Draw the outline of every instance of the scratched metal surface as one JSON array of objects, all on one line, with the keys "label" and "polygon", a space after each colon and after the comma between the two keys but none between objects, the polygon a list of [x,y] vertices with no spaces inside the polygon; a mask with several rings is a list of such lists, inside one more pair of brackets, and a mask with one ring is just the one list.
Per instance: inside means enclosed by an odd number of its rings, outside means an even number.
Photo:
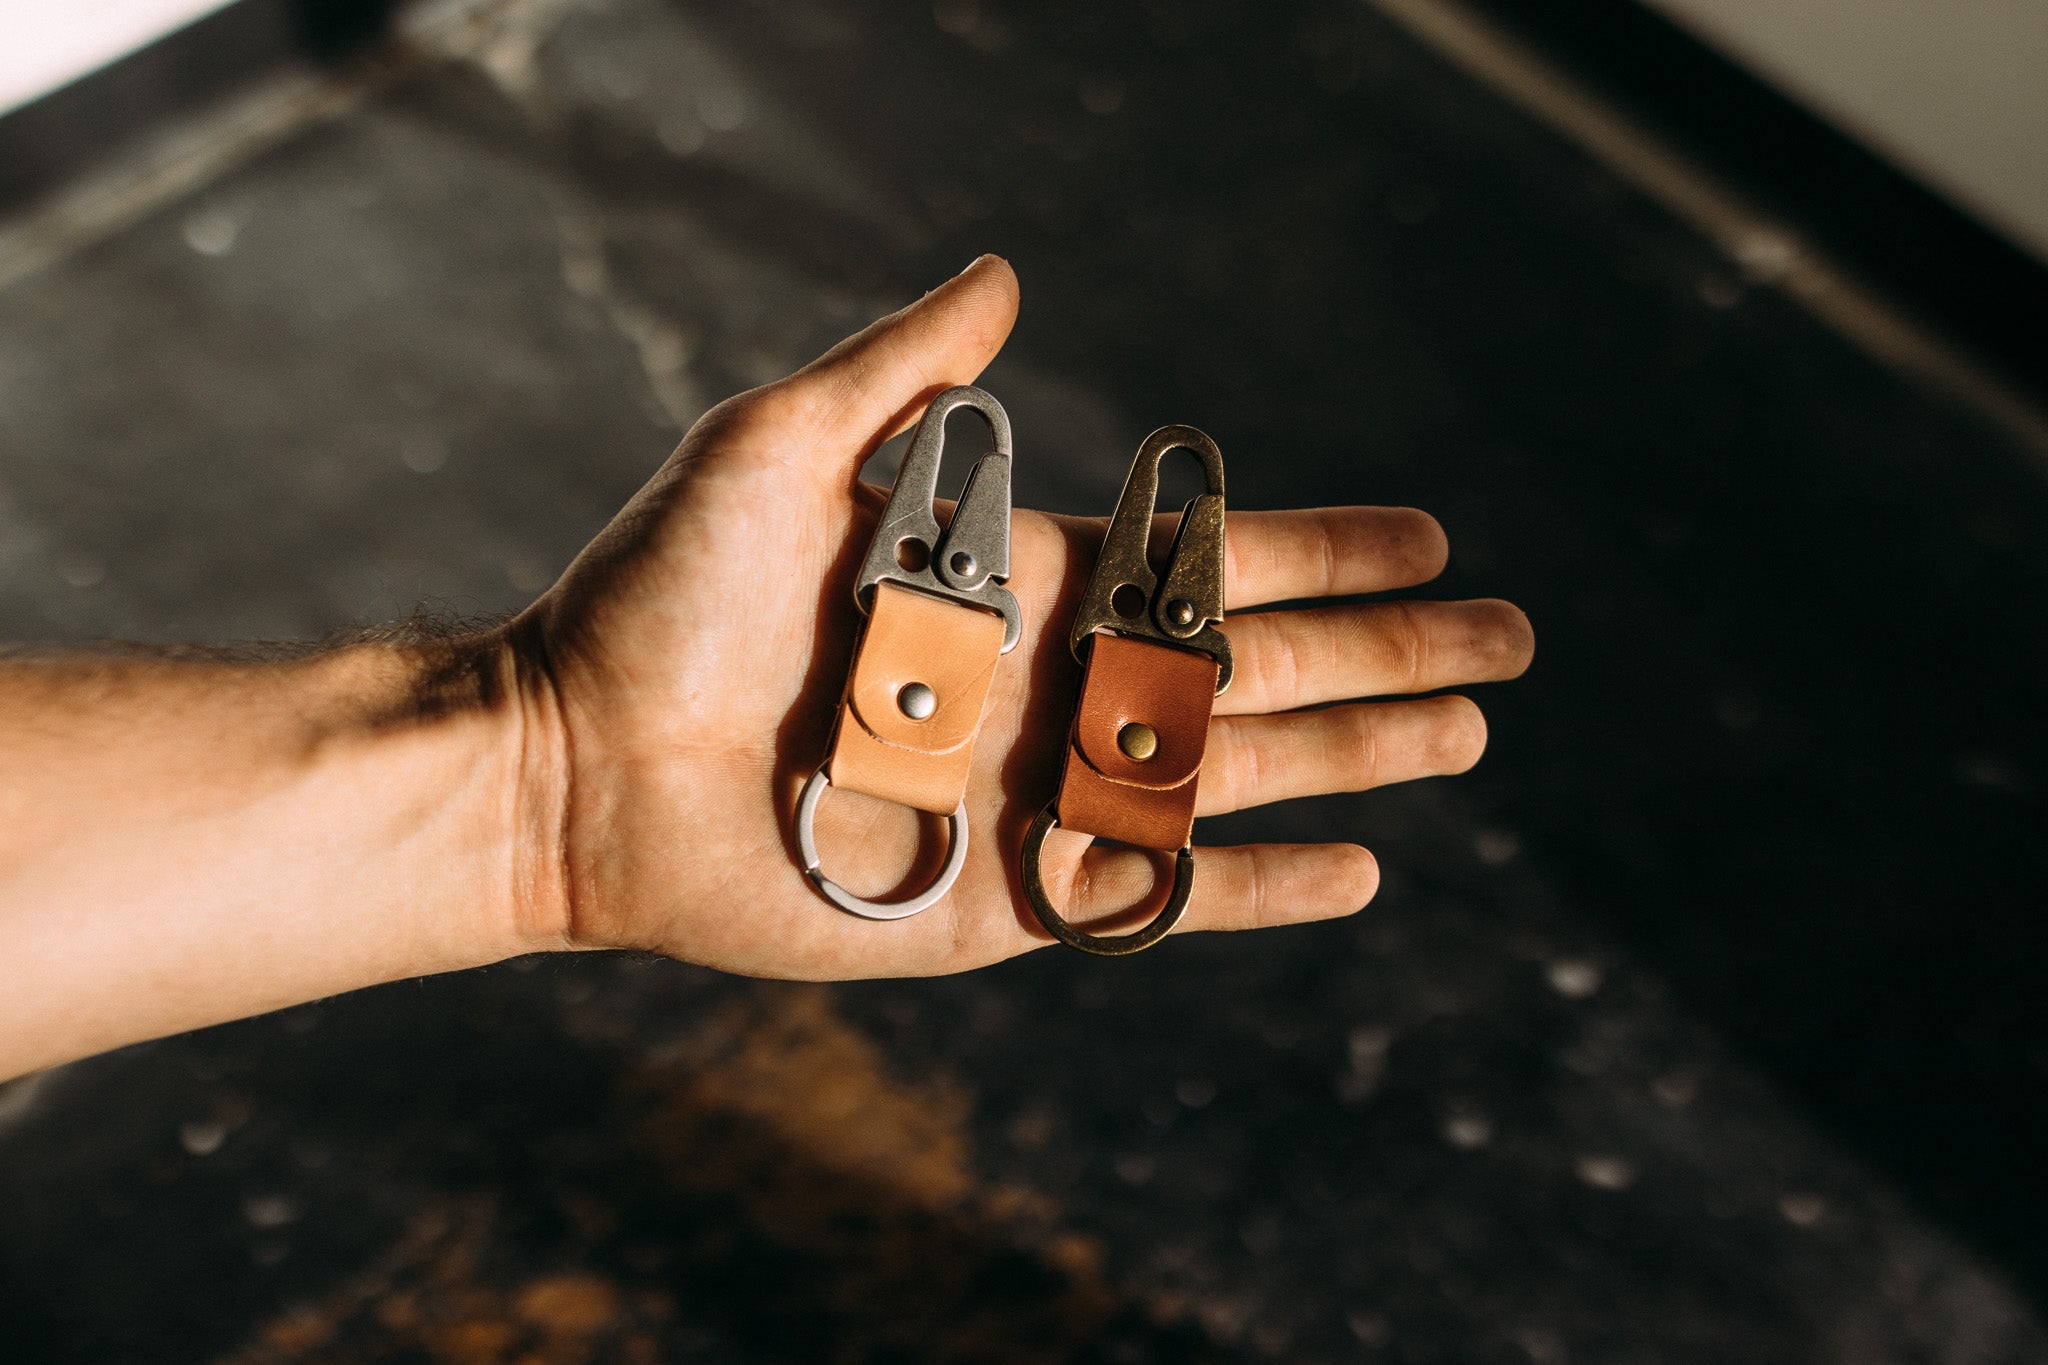
[{"label": "scratched metal surface", "polygon": [[1127,963],[1050,952],[961,980],[813,988],[754,984],[638,957],[535,961],[382,989],[93,1060],[0,1091],[0,1331],[9,1361],[847,1361],[1986,1362],[2048,1359],[2039,1312],[2043,1034],[2035,995],[2048,509],[2037,468],[1986,425],[1876,368],[1501,102],[1349,5],[673,4],[513,5],[501,29],[0,297],[0,632],[18,638],[293,638],[412,611],[503,612],[545,583],[711,401],[788,368],[988,248],[1016,261],[1027,299],[1015,342],[986,379],[1017,421],[1021,501],[1106,511],[1136,438],[1160,421],[1197,421],[1223,442],[1238,505],[1391,500],[1438,510],[1456,546],[1444,593],[1499,592],[1529,605],[1544,643],[1530,679],[1490,695],[1495,752],[1475,776],[1221,821],[1212,837],[1366,837],[1388,870],[1380,902],[1357,920],[1285,934],[1180,941]]}]

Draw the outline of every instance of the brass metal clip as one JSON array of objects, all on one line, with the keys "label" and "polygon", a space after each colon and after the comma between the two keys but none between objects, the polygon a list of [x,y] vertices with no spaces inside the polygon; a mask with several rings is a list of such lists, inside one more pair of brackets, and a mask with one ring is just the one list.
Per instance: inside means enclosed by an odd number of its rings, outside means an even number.
[{"label": "brass metal clip", "polygon": [[[1225,691],[1233,674],[1229,638],[1216,628],[1224,610],[1224,479],[1221,455],[1216,443],[1197,427],[1171,424],[1149,434],[1136,456],[1070,631],[1070,644],[1077,661],[1085,663],[1088,637],[1104,629],[1210,655],[1219,663],[1217,693]],[[1163,578],[1154,573],[1147,551],[1157,501],[1160,459],[1176,449],[1187,449],[1202,462],[1207,488],[1183,509]]]},{"label": "brass metal clip", "polygon": [[[1093,642],[1101,631],[1208,656],[1216,664],[1216,694],[1229,684],[1233,662],[1228,637],[1218,629],[1224,610],[1224,481],[1220,450],[1206,434],[1189,425],[1169,425],[1148,435],[1135,458],[1072,626],[1069,645],[1084,669],[1082,693],[1059,790],[1028,829],[1021,853],[1022,881],[1027,900],[1046,931],[1073,948],[1096,955],[1124,955],[1147,949],[1174,929],[1190,900],[1196,859],[1186,835],[1174,856],[1173,878],[1159,912],[1142,928],[1123,934],[1098,934],[1069,923],[1053,903],[1040,869],[1044,839],[1062,824],[1062,803],[1081,798],[1081,832],[1101,837],[1133,837],[1132,830],[1191,827],[1201,748],[1170,783],[1148,786],[1131,768],[1154,761],[1161,741],[1155,726],[1170,719],[1205,737],[1211,698],[1171,689],[1163,703],[1155,692],[1147,705],[1180,712],[1145,718],[1120,709],[1114,755],[1085,751],[1081,734],[1098,668],[1121,670],[1111,689],[1133,697],[1132,673],[1160,673],[1158,650]],[[1163,577],[1153,571],[1147,549],[1156,508],[1160,459],[1175,449],[1188,449],[1203,462],[1206,488],[1182,510]],[[1165,672],[1198,687],[1208,680],[1198,661],[1179,658]],[[1097,730],[1091,743],[1100,745],[1108,730]],[[1136,665],[1133,655],[1146,655],[1154,662]],[[1141,822],[1126,819],[1133,810],[1145,814]]]}]

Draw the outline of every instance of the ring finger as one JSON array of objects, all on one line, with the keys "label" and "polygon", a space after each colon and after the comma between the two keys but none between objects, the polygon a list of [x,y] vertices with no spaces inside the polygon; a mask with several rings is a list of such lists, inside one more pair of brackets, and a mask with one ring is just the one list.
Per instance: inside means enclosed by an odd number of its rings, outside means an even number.
[{"label": "ring finger", "polygon": [[1218,715],[1241,715],[1284,710],[1359,697],[1414,693],[1516,677],[1527,667],[1533,652],[1533,635],[1525,614],[1508,602],[1488,599],[1458,602],[1397,602],[1259,613],[1227,619],[1222,628],[1231,639],[1235,664],[1232,686],[1215,702]]},{"label": "ring finger", "polygon": [[1217,718],[1212,723],[1197,792],[1196,815],[1215,815],[1291,798],[1361,790],[1424,777],[1464,772],[1478,762],[1486,743],[1486,725],[1477,705],[1458,695],[1404,701],[1354,704],[1313,711]]}]

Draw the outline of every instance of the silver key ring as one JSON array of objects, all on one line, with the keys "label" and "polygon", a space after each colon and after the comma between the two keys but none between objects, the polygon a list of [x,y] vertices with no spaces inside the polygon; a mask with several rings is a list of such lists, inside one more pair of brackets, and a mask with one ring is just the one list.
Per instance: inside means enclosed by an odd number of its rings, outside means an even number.
[{"label": "silver key ring", "polygon": [[799,849],[806,873],[822,895],[843,911],[872,920],[902,919],[928,908],[945,895],[963,869],[968,843],[969,828],[964,801],[948,818],[949,848],[945,863],[932,885],[904,901],[885,903],[860,898],[831,880],[823,872],[813,830],[817,808],[830,780],[823,766],[808,779],[800,796],[796,820]]}]

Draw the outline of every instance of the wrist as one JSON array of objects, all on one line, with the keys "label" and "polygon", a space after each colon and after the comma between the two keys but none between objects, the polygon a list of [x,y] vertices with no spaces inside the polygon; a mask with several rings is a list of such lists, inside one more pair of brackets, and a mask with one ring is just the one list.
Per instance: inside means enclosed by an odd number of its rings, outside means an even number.
[{"label": "wrist", "polygon": [[478,965],[571,946],[561,838],[567,803],[567,748],[546,660],[520,619],[481,633],[350,646],[316,661],[358,722],[339,731],[357,738],[322,748],[359,789],[381,789],[390,826],[379,836],[396,854],[389,875],[414,889],[417,970],[434,971]]},{"label": "wrist", "polygon": [[506,886],[501,957],[575,948],[569,866],[565,844],[570,798],[570,749],[557,687],[536,618],[527,613],[493,633],[484,642],[499,721],[496,738],[506,776],[502,810]]}]

